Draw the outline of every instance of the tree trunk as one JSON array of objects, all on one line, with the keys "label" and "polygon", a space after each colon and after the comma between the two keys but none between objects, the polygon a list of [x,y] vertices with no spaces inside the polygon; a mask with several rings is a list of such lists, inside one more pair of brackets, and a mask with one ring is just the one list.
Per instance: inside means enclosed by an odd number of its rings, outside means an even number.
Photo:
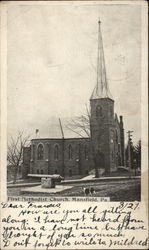
[{"label": "tree trunk", "polygon": [[17,180],[18,167],[18,165],[16,165],[14,171],[14,178],[13,183],[15,184]]}]

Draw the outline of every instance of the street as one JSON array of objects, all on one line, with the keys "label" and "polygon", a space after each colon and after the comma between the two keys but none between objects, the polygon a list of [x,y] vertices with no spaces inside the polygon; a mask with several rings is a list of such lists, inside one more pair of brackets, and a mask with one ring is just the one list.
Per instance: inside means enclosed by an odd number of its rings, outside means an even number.
[{"label": "street", "polygon": [[[128,180],[117,180],[113,181],[113,180],[106,181],[102,181],[99,183],[89,182],[91,183],[84,183],[74,184],[72,188],[68,190],[64,190],[60,192],[55,194],[54,193],[48,194],[44,193],[43,192],[42,197],[46,196],[69,197],[73,196],[75,197],[80,196],[85,196],[84,190],[83,189],[84,187],[89,188],[93,187],[95,191],[96,192],[92,195],[95,197],[110,197],[111,202],[112,201],[140,201],[141,197],[141,189],[140,187],[141,183],[141,179],[132,179]],[[16,187],[14,188],[8,188],[8,196],[37,196],[41,197],[41,194],[35,193],[37,194],[24,194],[26,193],[21,194],[21,189],[20,187]]]}]

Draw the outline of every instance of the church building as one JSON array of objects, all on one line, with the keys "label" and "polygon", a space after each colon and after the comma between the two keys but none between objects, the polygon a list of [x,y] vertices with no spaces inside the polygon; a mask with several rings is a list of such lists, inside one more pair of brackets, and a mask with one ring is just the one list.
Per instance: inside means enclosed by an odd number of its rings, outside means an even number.
[{"label": "church building", "polygon": [[56,139],[50,138],[31,139],[31,146],[23,148],[23,178],[29,174],[59,174],[64,177],[79,177],[87,175],[93,169],[98,172],[102,173],[109,176],[111,172],[116,171],[118,166],[125,166],[124,141],[124,133],[123,120],[122,116],[118,117],[114,112],[114,101],[111,95],[108,84],[106,73],[104,53],[101,31],[101,24],[99,20],[98,25],[98,51],[97,74],[97,82],[90,99],[90,105],[91,109],[90,118],[90,137],[84,138],[64,138],[64,137]]}]

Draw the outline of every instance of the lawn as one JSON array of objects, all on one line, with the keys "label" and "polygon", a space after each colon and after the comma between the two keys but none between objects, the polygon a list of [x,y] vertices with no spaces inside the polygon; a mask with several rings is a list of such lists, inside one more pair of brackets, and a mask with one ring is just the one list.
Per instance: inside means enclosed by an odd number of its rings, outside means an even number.
[{"label": "lawn", "polygon": [[[83,189],[85,187],[93,187],[95,190],[95,194],[92,196],[97,197],[110,197],[111,202],[112,201],[140,201],[141,197],[141,180],[139,179],[132,179],[128,180],[108,181],[102,181],[98,183],[96,183],[92,182],[88,184],[86,183],[78,184],[74,184],[72,189],[66,190],[65,190],[55,194],[49,194],[43,193],[42,196],[47,196],[68,197],[75,196],[73,197],[82,196],[80,197],[85,196]],[[19,187],[17,188],[8,188],[8,196],[34,196],[31,194],[21,194],[21,188]],[[37,193],[33,195],[36,196],[40,196],[42,195]]]}]

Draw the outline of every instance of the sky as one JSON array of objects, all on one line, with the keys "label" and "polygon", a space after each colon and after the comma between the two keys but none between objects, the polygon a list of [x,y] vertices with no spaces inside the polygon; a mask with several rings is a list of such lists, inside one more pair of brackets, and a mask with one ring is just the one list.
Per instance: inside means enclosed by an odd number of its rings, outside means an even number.
[{"label": "sky", "polygon": [[95,2],[64,2],[60,4],[56,2],[46,5],[42,3],[35,5],[35,1],[28,6],[27,2],[23,5],[18,4],[12,5],[8,5],[7,16],[7,106],[8,128],[8,135],[15,135],[19,130],[23,130],[35,137],[35,130],[39,129],[39,137],[61,137],[61,133],[58,119],[61,118],[65,137],[75,137],[76,135],[66,129],[65,124],[73,117],[81,115],[85,112],[85,104],[89,105],[89,100],[96,83],[96,71],[98,39],[98,20],[100,16],[107,76],[109,87],[115,102],[115,112],[119,115],[123,115],[125,131],[125,139],[127,142],[127,130],[133,130],[133,140],[135,144],[141,137],[141,107],[140,103],[141,97],[141,9],[140,5],[123,4],[103,4]]}]

